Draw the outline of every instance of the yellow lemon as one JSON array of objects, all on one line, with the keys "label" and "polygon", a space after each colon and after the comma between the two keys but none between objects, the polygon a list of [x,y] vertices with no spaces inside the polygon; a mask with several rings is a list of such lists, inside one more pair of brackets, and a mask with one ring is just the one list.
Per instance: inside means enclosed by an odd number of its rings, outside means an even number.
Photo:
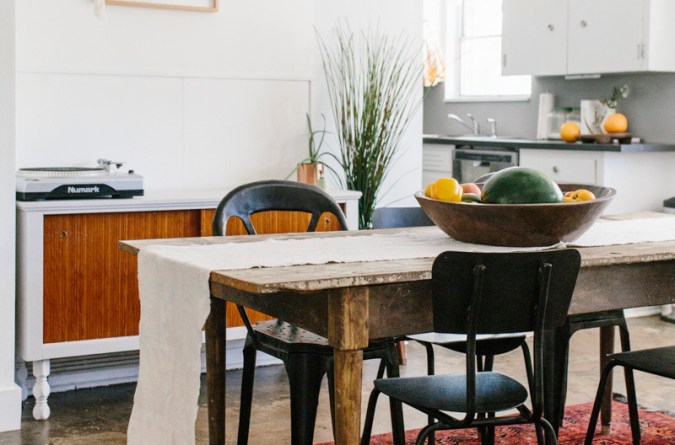
[{"label": "yellow lemon", "polygon": [[566,122],[561,126],[560,133],[561,138],[566,142],[575,142],[579,138],[580,134],[580,128],[578,124],[574,122]]},{"label": "yellow lemon", "polygon": [[462,198],[463,191],[461,186],[457,180],[453,178],[440,178],[435,182],[434,193],[435,194],[434,198],[443,201],[460,202]]},{"label": "yellow lemon", "polygon": [[625,115],[621,113],[616,113],[607,115],[603,123],[604,130],[608,133],[618,133],[625,132],[628,127],[628,123],[627,119]]}]

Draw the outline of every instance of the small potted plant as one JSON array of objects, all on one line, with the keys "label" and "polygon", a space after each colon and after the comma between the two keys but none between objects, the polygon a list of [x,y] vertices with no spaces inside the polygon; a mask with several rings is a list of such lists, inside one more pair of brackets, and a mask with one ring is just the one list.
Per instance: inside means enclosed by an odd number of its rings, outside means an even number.
[{"label": "small potted plant", "polygon": [[319,182],[319,179],[323,176],[324,168],[333,169],[329,166],[320,161],[323,156],[330,155],[330,153],[321,151],[322,146],[327,132],[325,129],[325,116],[321,115],[324,121],[324,128],[321,130],[314,130],[310,115],[306,115],[308,131],[308,156],[299,163],[296,166],[287,177],[287,179],[295,172],[297,172],[297,181],[317,186]]}]

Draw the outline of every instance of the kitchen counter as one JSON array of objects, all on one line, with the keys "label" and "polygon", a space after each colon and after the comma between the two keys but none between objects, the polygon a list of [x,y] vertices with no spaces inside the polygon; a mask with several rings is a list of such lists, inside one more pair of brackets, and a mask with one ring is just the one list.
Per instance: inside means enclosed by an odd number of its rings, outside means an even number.
[{"label": "kitchen counter", "polygon": [[648,143],[626,144],[603,144],[583,143],[579,142],[573,143],[567,143],[562,141],[548,140],[539,140],[508,138],[500,138],[461,136],[423,135],[423,143],[432,144],[442,144],[453,145],[457,147],[463,146],[484,147],[496,147],[509,148],[514,150],[523,149],[540,149],[574,151],[605,152],[630,153],[655,152],[675,152],[675,144]]}]

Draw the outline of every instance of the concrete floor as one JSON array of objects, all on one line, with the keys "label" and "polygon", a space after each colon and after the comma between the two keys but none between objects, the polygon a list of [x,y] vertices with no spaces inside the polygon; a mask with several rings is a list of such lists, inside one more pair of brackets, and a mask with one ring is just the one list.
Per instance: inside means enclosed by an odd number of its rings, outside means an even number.
[{"label": "concrete floor", "polygon": [[[126,427],[130,413],[135,385],[126,384],[107,387],[53,394],[50,398],[52,417],[47,421],[35,421],[31,419],[32,397],[25,402],[21,431],[0,433],[0,445],[32,445],[53,444],[86,445],[95,443],[103,445],[124,444]],[[290,444],[288,386],[284,370],[280,365],[257,369],[256,378],[255,402],[253,409],[253,423],[250,444]],[[595,393],[598,379],[598,330],[579,331],[572,339],[570,361],[570,384],[568,390],[568,405],[591,401]],[[662,322],[657,316],[629,320],[633,349],[675,344],[675,324]],[[660,410],[675,412],[675,381],[637,373],[636,377],[638,400],[641,405]],[[238,417],[238,400],[241,371],[228,372],[228,406],[227,415],[228,443],[235,443],[236,425]],[[332,435],[325,381],[321,397],[315,437],[316,442],[331,441]],[[425,372],[424,349],[411,343],[408,347],[408,364],[401,369],[402,375],[419,375]],[[495,368],[522,379],[522,356],[517,352],[497,358]],[[463,366],[463,356],[447,351],[438,351],[437,356],[437,372],[461,370]],[[197,444],[207,444],[208,438],[205,391],[203,384],[197,425]],[[389,431],[390,427],[386,403],[379,403],[374,433]],[[377,367],[376,362],[365,364],[363,400],[365,405]],[[406,428],[419,427],[426,422],[425,418],[412,410],[405,410]],[[622,378],[616,378],[614,391],[625,394]]]}]

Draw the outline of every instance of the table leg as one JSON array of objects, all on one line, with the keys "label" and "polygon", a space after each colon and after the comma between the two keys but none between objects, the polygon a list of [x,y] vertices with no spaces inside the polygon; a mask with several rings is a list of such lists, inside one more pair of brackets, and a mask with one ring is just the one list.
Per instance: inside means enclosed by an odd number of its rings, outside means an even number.
[{"label": "table leg", "polygon": [[335,391],[336,439],[336,445],[351,444],[359,444],[360,422],[362,375],[362,366],[363,350],[336,350],[334,355]]},{"label": "table leg", "polygon": [[[613,376],[611,372],[608,377],[603,396],[601,416],[602,434],[609,434],[611,431],[612,409],[613,385]],[[600,328],[600,371],[601,373],[608,361],[607,355],[614,352],[615,331],[614,326],[605,326]]]},{"label": "table leg", "polygon": [[209,433],[209,445],[225,445],[225,407],[226,333],[225,312],[226,304],[225,300],[211,297],[211,304],[210,313],[206,325],[206,350],[207,372],[208,411]]},{"label": "table leg", "polygon": [[328,301],[328,338],[331,345],[335,348],[334,357],[335,389],[336,445],[355,445],[359,444],[361,409],[362,374],[363,349],[368,346],[368,287],[363,287],[339,289],[329,292]]}]

